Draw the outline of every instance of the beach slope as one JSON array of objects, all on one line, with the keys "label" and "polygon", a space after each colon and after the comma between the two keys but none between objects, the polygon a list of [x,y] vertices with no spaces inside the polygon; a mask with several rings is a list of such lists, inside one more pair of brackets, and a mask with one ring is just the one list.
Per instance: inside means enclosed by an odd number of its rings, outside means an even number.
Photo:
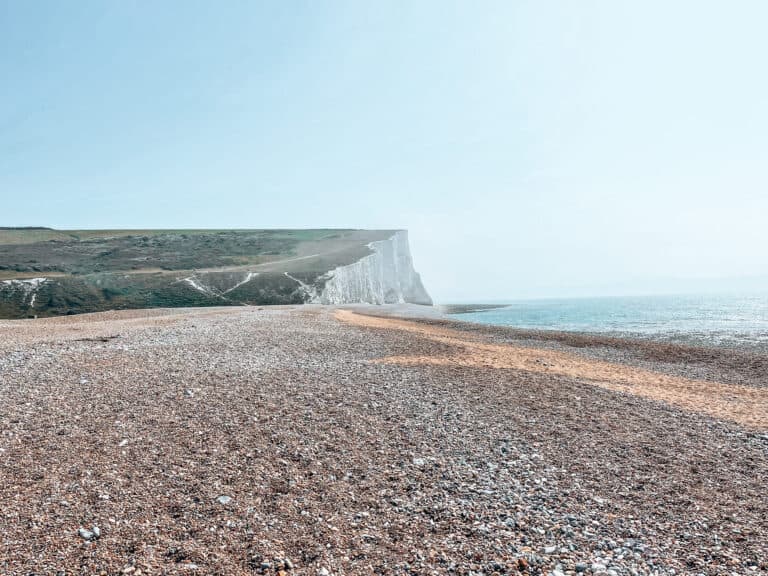
[{"label": "beach slope", "polygon": [[432,319],[376,317],[383,309],[306,306],[135,310],[26,321],[0,321],[0,574],[466,574],[760,574],[768,570],[768,507],[764,480],[768,475],[768,394],[765,356],[577,336],[552,337]]}]

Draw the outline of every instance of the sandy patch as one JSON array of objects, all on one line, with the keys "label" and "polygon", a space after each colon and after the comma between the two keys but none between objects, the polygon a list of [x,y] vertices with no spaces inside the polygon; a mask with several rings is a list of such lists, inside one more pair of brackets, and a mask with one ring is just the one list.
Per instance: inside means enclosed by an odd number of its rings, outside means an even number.
[{"label": "sandy patch", "polygon": [[664,402],[681,409],[709,415],[719,419],[730,420],[754,430],[768,430],[768,390],[736,385],[682,378],[626,365],[590,359],[565,352],[532,348],[507,344],[490,344],[460,331],[404,320],[364,316],[345,309],[335,313],[337,319],[345,323],[367,328],[396,329],[414,333],[429,340],[454,347],[456,352],[448,355],[404,355],[381,358],[376,362],[407,365],[429,365],[479,367],[494,369],[508,369],[562,376],[586,381],[599,387]]}]

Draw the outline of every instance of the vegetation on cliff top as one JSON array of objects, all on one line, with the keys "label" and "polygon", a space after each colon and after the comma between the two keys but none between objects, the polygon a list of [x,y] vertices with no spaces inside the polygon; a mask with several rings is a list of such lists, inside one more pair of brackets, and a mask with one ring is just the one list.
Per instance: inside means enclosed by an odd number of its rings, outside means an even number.
[{"label": "vegetation on cliff top", "polygon": [[[344,229],[270,230],[79,230],[67,231],[42,228],[14,229],[0,229],[0,317],[19,318],[127,308],[252,304],[295,304],[307,301],[313,291],[322,287],[323,275],[338,266],[350,264],[371,253],[368,243],[389,238],[393,231],[373,231]],[[46,278],[44,282],[32,285],[34,278]]]}]

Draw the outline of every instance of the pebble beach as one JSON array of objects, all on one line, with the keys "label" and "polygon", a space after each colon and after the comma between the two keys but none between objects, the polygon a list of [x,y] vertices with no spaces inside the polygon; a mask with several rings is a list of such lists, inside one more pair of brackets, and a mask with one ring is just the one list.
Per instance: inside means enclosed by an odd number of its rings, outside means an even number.
[{"label": "pebble beach", "polygon": [[301,575],[411,574],[502,575],[768,575],[768,357],[755,351],[729,351],[571,334],[525,332],[365,307],[252,307],[122,311],[27,321],[0,321],[0,575],[144,574]]}]

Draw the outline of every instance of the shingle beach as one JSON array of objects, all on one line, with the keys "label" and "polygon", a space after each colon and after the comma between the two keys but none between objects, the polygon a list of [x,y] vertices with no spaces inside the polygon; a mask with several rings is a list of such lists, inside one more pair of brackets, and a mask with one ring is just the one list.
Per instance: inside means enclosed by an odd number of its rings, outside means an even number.
[{"label": "shingle beach", "polygon": [[440,574],[748,575],[768,573],[768,357],[754,352],[737,353],[576,335],[549,337],[433,319],[374,317],[375,308],[345,309],[309,306],[124,311],[30,321],[0,321],[0,575],[163,574],[273,575]]}]

